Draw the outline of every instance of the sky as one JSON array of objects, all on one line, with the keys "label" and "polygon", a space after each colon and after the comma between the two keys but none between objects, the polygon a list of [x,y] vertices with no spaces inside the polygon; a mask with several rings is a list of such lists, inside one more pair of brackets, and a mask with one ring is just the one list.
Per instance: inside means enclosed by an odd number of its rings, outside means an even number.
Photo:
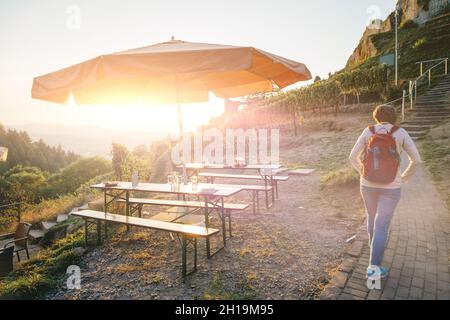
[{"label": "sky", "polygon": [[[173,35],[177,40],[247,46],[252,46],[306,64],[314,76],[326,77],[328,73],[342,69],[356,46],[368,22],[376,18],[385,18],[395,7],[394,0],[236,0],[120,0],[0,0],[0,123],[5,125],[36,124],[92,125],[108,128],[165,132],[170,133],[177,129],[176,106],[128,106],[124,107],[60,105],[31,99],[31,89],[33,78],[100,55],[168,41]],[[223,110],[223,101],[212,96],[209,103],[183,106],[184,122],[193,126],[206,122],[209,117],[220,114]]]}]

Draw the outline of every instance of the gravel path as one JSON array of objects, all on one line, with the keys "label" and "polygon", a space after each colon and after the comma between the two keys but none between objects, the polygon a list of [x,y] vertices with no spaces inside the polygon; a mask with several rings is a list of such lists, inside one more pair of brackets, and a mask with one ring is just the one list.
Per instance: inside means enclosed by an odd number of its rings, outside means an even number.
[{"label": "gravel path", "polygon": [[[178,243],[170,240],[168,234],[134,229],[130,234],[120,233],[103,245],[90,251],[83,257],[82,270],[82,289],[78,291],[68,291],[62,287],[48,297],[59,299],[176,299],[221,298],[304,299],[312,297],[327,281],[329,271],[338,265],[346,246],[345,241],[361,221],[360,202],[349,203],[339,199],[347,199],[355,190],[351,189],[333,190],[321,190],[318,176],[314,174],[306,177],[293,176],[290,181],[280,185],[280,199],[272,209],[263,211],[258,215],[253,215],[250,209],[235,216],[233,221],[234,233],[225,250],[209,260],[206,259],[204,242],[200,242],[199,259],[199,271],[183,282],[180,276],[180,257]],[[244,194],[234,200],[248,202],[248,197]],[[221,237],[216,237],[215,244],[219,241]]]}]

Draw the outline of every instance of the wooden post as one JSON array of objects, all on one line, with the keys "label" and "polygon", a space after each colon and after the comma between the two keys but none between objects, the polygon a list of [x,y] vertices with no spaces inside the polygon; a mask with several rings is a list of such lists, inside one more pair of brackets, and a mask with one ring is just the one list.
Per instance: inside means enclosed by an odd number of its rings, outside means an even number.
[{"label": "wooden post", "polygon": [[413,81],[410,81],[409,84],[409,92],[410,108],[412,111],[413,107],[413,89],[414,85]]},{"label": "wooden post", "polygon": [[432,69],[430,69],[429,72],[428,79],[429,77],[428,81],[429,79],[429,87],[431,87],[431,83],[432,73]]},{"label": "wooden post", "polygon": [[448,58],[446,58],[445,61],[445,75],[449,74],[448,73]]},{"label": "wooden post", "polygon": [[417,99],[417,79],[414,83],[414,101],[418,100]]},{"label": "wooden post", "polygon": [[420,76],[424,75],[423,74],[423,62],[420,62]]},{"label": "wooden post", "polygon": [[403,90],[402,105],[402,122],[405,121],[405,102],[406,94],[406,90]]},{"label": "wooden post", "polygon": [[18,219],[19,224],[21,221],[21,203],[18,203],[17,207]]}]

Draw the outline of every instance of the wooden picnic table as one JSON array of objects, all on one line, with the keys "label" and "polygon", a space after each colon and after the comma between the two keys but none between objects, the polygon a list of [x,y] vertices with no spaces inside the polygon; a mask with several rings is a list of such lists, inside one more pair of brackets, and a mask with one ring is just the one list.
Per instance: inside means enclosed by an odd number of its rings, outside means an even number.
[{"label": "wooden picnic table", "polygon": [[[245,166],[238,166],[222,164],[214,164],[194,163],[188,163],[184,166],[189,170],[201,170],[208,169],[239,170],[259,170],[257,171],[266,170],[275,170],[279,169],[283,166],[279,164],[249,164]],[[183,168],[183,164],[176,167],[179,168]]]},{"label": "wooden picnic table", "polygon": [[[117,185],[101,184],[92,185],[91,188],[95,189],[102,190],[104,194],[104,210],[106,214],[108,206],[118,200],[125,200],[126,206],[126,216],[130,216],[130,196],[132,192],[142,192],[162,194],[171,194],[181,196],[184,198],[187,196],[196,196],[204,202],[205,206],[204,211],[205,223],[205,227],[209,228],[209,215],[215,208],[219,213],[221,219],[223,234],[224,246],[226,243],[226,237],[225,233],[226,223],[225,218],[224,199],[232,196],[242,191],[245,186],[233,185],[216,185],[200,183],[194,191],[191,184],[181,184],[179,188],[172,188],[170,184],[146,183],[139,183],[137,186],[133,187],[131,182],[118,182]],[[209,236],[206,239],[206,249],[208,258],[211,257],[210,244]],[[105,222],[105,234],[107,231],[107,227]]]},{"label": "wooden picnic table", "polygon": [[[274,177],[283,166],[280,164],[251,164],[240,166],[221,164],[190,163],[185,163],[187,164],[177,166],[178,169],[181,170],[185,168],[188,172],[193,172],[193,174],[199,175],[199,172],[209,169],[214,170],[228,170],[235,171],[250,170],[257,171],[264,183],[266,199],[266,207],[269,208],[268,191],[268,187],[272,187],[272,199],[275,199],[275,192],[278,195],[277,181],[274,180]],[[241,179],[246,175],[239,174]]]}]

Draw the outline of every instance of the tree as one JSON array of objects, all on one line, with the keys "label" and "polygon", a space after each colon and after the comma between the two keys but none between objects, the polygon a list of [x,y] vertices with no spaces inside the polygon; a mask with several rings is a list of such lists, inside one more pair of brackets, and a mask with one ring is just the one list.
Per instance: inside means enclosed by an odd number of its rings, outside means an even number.
[{"label": "tree", "polygon": [[43,195],[47,198],[51,198],[74,192],[77,189],[83,184],[96,177],[111,172],[111,163],[108,161],[100,157],[93,157],[91,158],[83,158],[71,164],[57,173],[52,175],[48,180],[47,187],[43,189]]},{"label": "tree", "polygon": [[40,190],[46,182],[46,174],[36,167],[26,167],[21,165],[17,165],[5,173],[3,183],[6,190],[4,191],[6,198],[13,202],[35,202],[41,197]]},{"label": "tree", "polygon": [[123,145],[113,142],[112,145],[111,153],[112,157],[112,165],[114,173],[117,179],[121,181],[123,180],[123,168],[129,153],[128,149]]}]

